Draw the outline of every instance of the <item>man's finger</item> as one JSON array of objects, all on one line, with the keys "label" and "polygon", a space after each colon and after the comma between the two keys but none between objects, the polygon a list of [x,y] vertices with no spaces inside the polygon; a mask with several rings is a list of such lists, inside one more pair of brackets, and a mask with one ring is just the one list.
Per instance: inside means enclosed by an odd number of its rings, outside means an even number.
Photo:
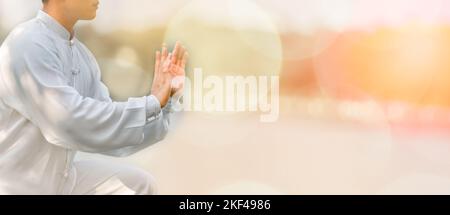
[{"label": "man's finger", "polygon": [[189,56],[188,52],[185,52],[181,61],[181,65],[180,65],[183,70],[185,70],[185,69]]},{"label": "man's finger", "polygon": [[[172,64],[171,64],[173,57],[173,53],[170,53],[168,56],[167,60],[164,62],[164,67],[168,69],[170,71],[172,67]],[[166,69],[165,72],[168,72]]]},{"label": "man's finger", "polygon": [[179,62],[176,64],[180,67],[184,66],[183,65],[183,61],[186,56],[187,52],[185,47],[182,48],[182,53],[180,53],[179,58]]},{"label": "man's finger", "polygon": [[167,59],[168,55],[168,51],[165,43],[164,42],[162,49],[162,59],[161,59],[163,62]]},{"label": "man's finger", "polygon": [[160,51],[158,51],[156,52],[155,63],[155,72],[159,69],[161,60],[161,55]]},{"label": "man's finger", "polygon": [[181,46],[179,42],[176,42],[176,43],[173,53],[172,57],[174,57],[171,60],[172,64],[176,65],[178,61],[178,58],[180,51]]},{"label": "man's finger", "polygon": [[185,47],[183,45],[180,49],[180,51],[177,57],[178,57],[177,64],[179,66],[181,66],[184,55],[186,51]]}]

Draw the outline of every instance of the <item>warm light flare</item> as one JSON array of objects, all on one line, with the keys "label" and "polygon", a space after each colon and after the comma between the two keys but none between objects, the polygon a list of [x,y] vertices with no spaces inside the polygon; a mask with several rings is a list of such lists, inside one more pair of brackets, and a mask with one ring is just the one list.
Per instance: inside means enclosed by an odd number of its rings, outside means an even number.
[{"label": "warm light flare", "polygon": [[448,60],[450,43],[450,29],[444,27],[422,26],[413,25],[400,28],[388,28],[380,29],[374,32],[350,32],[343,34],[333,46],[317,59],[319,76],[327,76],[328,80],[346,83],[333,83],[334,86],[345,85],[351,85],[377,98],[385,100],[396,100],[423,105],[450,105],[450,88],[447,84],[450,80],[449,70],[450,64]]}]

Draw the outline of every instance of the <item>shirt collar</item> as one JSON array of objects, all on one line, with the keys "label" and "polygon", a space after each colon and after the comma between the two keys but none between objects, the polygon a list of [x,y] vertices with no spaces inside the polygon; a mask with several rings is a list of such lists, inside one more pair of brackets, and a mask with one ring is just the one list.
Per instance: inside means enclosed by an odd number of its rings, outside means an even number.
[{"label": "shirt collar", "polygon": [[39,10],[37,17],[39,19],[52,31],[57,34],[64,39],[68,41],[72,40],[71,39],[71,35],[69,31],[65,28],[57,21],[52,17],[45,12],[41,10]]}]

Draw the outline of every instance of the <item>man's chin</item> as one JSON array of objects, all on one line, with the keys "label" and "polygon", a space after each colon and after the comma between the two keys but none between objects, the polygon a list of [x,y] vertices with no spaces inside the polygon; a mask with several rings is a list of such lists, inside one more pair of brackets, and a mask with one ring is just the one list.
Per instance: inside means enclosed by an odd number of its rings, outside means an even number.
[{"label": "man's chin", "polygon": [[96,14],[91,14],[93,15],[89,15],[81,17],[80,20],[88,20],[86,21],[92,20],[96,18]]}]

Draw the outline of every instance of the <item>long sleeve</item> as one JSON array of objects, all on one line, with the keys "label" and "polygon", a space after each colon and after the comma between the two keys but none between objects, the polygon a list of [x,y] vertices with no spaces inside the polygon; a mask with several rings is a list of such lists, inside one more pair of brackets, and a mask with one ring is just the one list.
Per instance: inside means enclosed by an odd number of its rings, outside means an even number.
[{"label": "long sleeve", "polygon": [[[4,101],[18,111],[39,127],[46,140],[52,144],[76,150],[95,153],[103,153],[121,156],[136,152],[132,149],[141,149],[160,140],[166,135],[168,127],[168,116],[161,116],[151,121],[147,121],[148,110],[154,107],[147,107],[149,97],[132,98],[127,102],[114,102],[109,99],[101,100],[82,96],[72,87],[68,83],[68,78],[60,57],[55,47],[50,46],[51,42],[42,43],[43,38],[36,38],[32,40],[25,40],[20,43],[10,44],[8,55],[5,60],[9,60],[3,80],[9,88],[10,94]],[[163,113],[152,113],[156,115],[164,115],[164,111],[159,111]]]},{"label": "long sleeve", "polygon": [[170,101],[154,119],[150,119],[144,127],[144,139],[142,144],[135,146],[131,146],[119,149],[120,150],[113,150],[102,154],[106,155],[117,156],[121,157],[126,156],[133,154],[154,144],[164,139],[168,132],[170,122],[171,106],[172,106]]}]

